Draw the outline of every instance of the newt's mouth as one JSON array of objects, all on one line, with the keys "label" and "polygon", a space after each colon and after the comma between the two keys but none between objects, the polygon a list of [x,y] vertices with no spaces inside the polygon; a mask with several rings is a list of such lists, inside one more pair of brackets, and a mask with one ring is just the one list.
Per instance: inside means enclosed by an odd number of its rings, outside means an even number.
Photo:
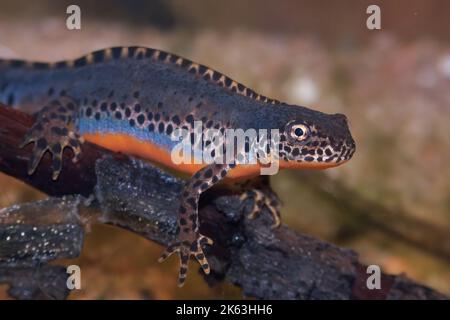
[{"label": "newt's mouth", "polygon": [[304,161],[300,162],[294,161],[283,161],[285,160],[280,161],[280,168],[285,169],[325,169],[335,167],[343,164],[347,162],[349,159],[345,159],[347,160],[342,160],[338,162],[333,161],[327,162],[322,161],[322,162],[313,161],[313,162]]}]

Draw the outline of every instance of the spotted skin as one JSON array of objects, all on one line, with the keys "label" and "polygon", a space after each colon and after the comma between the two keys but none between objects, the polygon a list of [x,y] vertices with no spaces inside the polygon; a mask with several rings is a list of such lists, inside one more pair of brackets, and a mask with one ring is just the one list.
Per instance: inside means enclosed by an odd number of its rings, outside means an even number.
[{"label": "spotted skin", "polygon": [[248,215],[248,219],[254,219],[260,215],[265,207],[270,213],[274,222],[273,223],[272,228],[276,228],[280,226],[281,222],[281,202],[278,196],[271,188],[269,178],[268,176],[260,176],[246,181],[240,185],[241,189],[241,194],[240,198],[241,202],[245,204],[248,199],[250,199],[252,204],[250,212]]},{"label": "spotted skin", "polygon": [[72,122],[76,111],[76,105],[70,98],[63,98],[61,99],[52,101],[40,112],[36,122],[25,136],[21,145],[22,148],[31,143],[34,143],[33,154],[28,164],[28,174],[33,174],[45,152],[49,151],[52,155],[52,162],[53,180],[57,179],[62,169],[62,156],[63,152],[66,147],[72,150],[74,155],[73,162],[76,162],[81,152],[81,144],[85,141],[79,134],[71,130],[68,125]]},{"label": "spotted skin", "polygon": [[208,262],[202,249],[202,245],[207,244],[212,245],[213,241],[209,238],[199,233],[198,205],[199,199],[201,194],[226,177],[227,173],[235,166],[232,164],[212,164],[198,171],[185,185],[181,198],[181,203],[179,209],[178,229],[179,237],[179,242],[170,245],[162,255],[159,260],[161,262],[175,252],[179,252],[181,268],[180,269],[178,281],[179,286],[184,285],[188,267],[188,260],[192,255],[199,262],[205,274],[210,274],[210,267]]},{"label": "spotted skin", "polygon": [[[349,160],[355,151],[355,144],[349,130],[346,117],[340,114],[327,114],[300,106],[287,104],[264,96],[220,73],[205,66],[160,50],[138,47],[117,47],[94,52],[75,60],[47,63],[16,60],[0,60],[0,102],[37,114],[37,122],[24,139],[23,146],[34,142],[33,156],[30,160],[29,173],[33,174],[45,152],[51,152],[53,161],[53,179],[57,179],[62,169],[62,153],[65,148],[71,148],[77,160],[80,155],[82,142],[86,140],[108,148],[152,161],[192,176],[188,181],[181,197],[179,213],[179,240],[167,248],[161,258],[163,260],[175,252],[179,253],[181,262],[179,285],[184,284],[189,257],[194,257],[201,265],[205,273],[209,273],[210,267],[202,248],[203,244],[212,244],[212,240],[199,233],[198,202],[200,196],[204,191],[223,180],[253,179],[260,174],[260,165],[253,166],[208,164],[192,165],[175,165],[169,155],[175,143],[169,138],[176,129],[186,129],[193,144],[201,146],[202,140],[195,137],[194,122],[201,121],[203,129],[215,129],[222,133],[229,129],[255,130],[266,129],[278,129],[280,133],[279,150],[280,168],[309,169],[323,169],[339,165]],[[279,200],[265,182],[252,180],[244,184],[242,200],[249,199],[254,203],[248,217],[255,218],[265,207],[272,214],[275,226],[280,225]],[[244,150],[238,150],[233,155],[237,161]],[[270,152],[262,149],[260,153],[267,156]]]}]

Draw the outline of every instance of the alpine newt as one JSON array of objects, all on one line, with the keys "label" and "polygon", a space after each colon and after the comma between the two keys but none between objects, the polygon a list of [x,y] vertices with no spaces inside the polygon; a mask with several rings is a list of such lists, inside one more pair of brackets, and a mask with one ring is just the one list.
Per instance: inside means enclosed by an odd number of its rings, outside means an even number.
[{"label": "alpine newt", "polygon": [[[210,273],[210,267],[201,247],[205,244],[212,244],[212,240],[199,233],[198,205],[199,197],[203,192],[224,179],[248,179],[260,175],[261,164],[239,165],[236,160],[229,163],[174,164],[170,156],[175,143],[170,137],[175,129],[184,128],[193,135],[194,121],[201,121],[204,128],[214,128],[223,133],[226,129],[279,129],[278,155],[280,168],[309,168],[322,169],[339,165],[350,159],[355,151],[355,144],[349,130],[346,117],[341,114],[327,114],[300,106],[287,104],[264,96],[220,73],[202,65],[163,51],[140,47],[117,47],[94,52],[75,60],[48,63],[17,60],[0,60],[0,102],[27,110],[37,110],[37,121],[23,140],[22,147],[30,143],[34,143],[33,155],[29,162],[28,174],[33,174],[45,152],[49,151],[52,155],[53,179],[57,179],[62,169],[62,154],[65,147],[74,151],[74,161],[80,157],[82,141],[86,140],[110,149],[142,158],[191,175],[180,197],[178,225],[179,241],[168,247],[159,260],[163,260],[176,251],[180,255],[179,286],[183,285],[186,277],[189,257],[194,256],[206,274]],[[266,206],[274,216],[275,226],[280,224],[278,199],[274,193],[267,192],[267,180],[263,178],[263,183],[255,184],[243,194],[243,198],[250,197],[255,201],[250,217],[254,217]]]}]

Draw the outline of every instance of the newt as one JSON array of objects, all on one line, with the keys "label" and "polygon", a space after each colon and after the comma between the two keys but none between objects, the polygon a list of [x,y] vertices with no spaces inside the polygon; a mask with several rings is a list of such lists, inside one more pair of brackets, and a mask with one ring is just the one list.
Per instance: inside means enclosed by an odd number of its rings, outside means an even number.
[{"label": "newt", "polygon": [[57,179],[62,169],[62,155],[65,148],[71,149],[74,154],[73,161],[80,158],[82,141],[89,141],[115,151],[139,157],[192,176],[187,180],[181,195],[178,216],[178,241],[169,246],[160,257],[160,262],[177,251],[180,259],[178,283],[181,287],[185,283],[189,259],[194,256],[206,274],[210,274],[210,267],[203,250],[203,245],[213,243],[212,239],[201,234],[199,230],[198,204],[201,194],[218,183],[227,179],[249,181],[250,189],[244,192],[242,198],[251,198],[254,202],[250,217],[255,218],[265,206],[273,216],[275,227],[280,225],[280,204],[275,194],[267,191],[267,175],[256,184],[251,183],[254,177],[260,177],[262,164],[242,165],[236,159],[243,150],[234,152],[232,162],[226,163],[174,164],[170,155],[175,143],[171,137],[176,129],[185,129],[193,136],[194,122],[201,121],[204,129],[212,128],[223,132],[228,129],[278,129],[277,154],[280,168],[303,169],[324,169],[343,164],[351,158],[355,151],[355,143],[350,132],[346,116],[341,114],[327,114],[301,106],[285,103],[262,95],[223,74],[203,65],[164,51],[140,47],[116,47],[93,52],[75,60],[55,62],[33,62],[21,60],[0,60],[0,101],[12,107],[19,107],[25,110],[37,110],[35,123],[26,136],[21,147],[34,143],[33,154],[29,162],[28,173],[33,174],[44,154],[49,151],[52,156],[53,179]]}]

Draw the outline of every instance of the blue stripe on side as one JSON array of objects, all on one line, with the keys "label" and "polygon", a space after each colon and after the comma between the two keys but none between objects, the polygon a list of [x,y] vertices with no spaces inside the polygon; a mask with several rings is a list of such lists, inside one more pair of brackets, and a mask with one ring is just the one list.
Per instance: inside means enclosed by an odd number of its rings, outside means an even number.
[{"label": "blue stripe on side", "polygon": [[80,134],[84,134],[89,133],[93,134],[96,133],[106,134],[111,133],[126,134],[134,137],[140,140],[145,141],[150,141],[154,144],[167,150],[171,150],[175,146],[177,142],[172,140],[166,135],[153,132],[150,132],[147,130],[130,126],[128,121],[119,120],[103,119],[99,120],[87,119],[80,119],[77,123],[77,127]]}]

